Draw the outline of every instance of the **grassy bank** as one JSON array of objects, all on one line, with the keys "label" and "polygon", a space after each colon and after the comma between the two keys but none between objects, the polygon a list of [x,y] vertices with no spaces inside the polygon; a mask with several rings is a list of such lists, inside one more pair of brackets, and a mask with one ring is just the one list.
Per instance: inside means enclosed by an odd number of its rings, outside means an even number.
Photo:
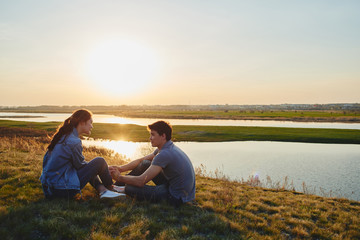
[{"label": "grassy bank", "polygon": [[[173,137],[175,141],[188,141],[211,142],[234,141],[277,141],[298,142],[321,143],[333,143],[360,144],[360,130],[338,129],[324,129],[302,128],[287,128],[265,127],[251,127],[229,126],[174,126],[173,129],[174,130]],[[94,123],[94,128],[90,137],[96,138],[142,142],[148,141],[148,133],[146,127],[142,126],[125,124],[116,124]],[[47,134],[51,135],[55,130],[59,123],[51,122],[42,123],[36,122],[12,121],[0,120],[0,131],[14,132],[15,135],[17,131],[27,131],[23,129],[33,129],[45,135]],[[12,130],[10,128],[17,128]]]},{"label": "grassy bank", "polygon": [[[196,202],[176,209],[166,204],[152,204],[134,201],[130,198],[121,201],[101,202],[96,193],[89,185],[84,188],[82,199],[49,201],[44,199],[38,179],[42,169],[42,159],[45,149],[46,138],[41,137],[0,137],[0,235],[2,239],[192,239],[360,239],[360,202],[343,199],[327,198],[281,189],[267,189],[251,186],[245,183],[231,182],[224,179],[215,179],[206,177],[201,169],[197,169],[197,183]],[[120,164],[125,160],[104,149],[85,149],[86,160],[99,155],[105,157],[109,164]]]}]

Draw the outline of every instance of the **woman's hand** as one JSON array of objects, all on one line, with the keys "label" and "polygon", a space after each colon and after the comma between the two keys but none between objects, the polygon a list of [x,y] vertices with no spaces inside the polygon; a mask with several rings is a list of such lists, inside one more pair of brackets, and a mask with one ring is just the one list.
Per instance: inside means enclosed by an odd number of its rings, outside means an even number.
[{"label": "woman's hand", "polygon": [[110,166],[109,169],[110,173],[112,177],[115,181],[121,181],[121,178],[122,176],[120,172],[117,168],[118,167],[114,168],[112,167],[114,166]]}]

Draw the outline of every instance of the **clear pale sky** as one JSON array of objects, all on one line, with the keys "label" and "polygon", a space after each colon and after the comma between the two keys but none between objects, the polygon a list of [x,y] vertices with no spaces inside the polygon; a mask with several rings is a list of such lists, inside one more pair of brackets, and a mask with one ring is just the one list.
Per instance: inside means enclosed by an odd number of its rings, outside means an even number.
[{"label": "clear pale sky", "polygon": [[360,1],[304,0],[292,1],[248,0],[157,1],[85,0],[59,1],[39,0],[30,1],[24,0],[12,1],[0,0],[0,106],[49,105],[194,104],[270,104],[293,103],[351,103],[360,102]]}]

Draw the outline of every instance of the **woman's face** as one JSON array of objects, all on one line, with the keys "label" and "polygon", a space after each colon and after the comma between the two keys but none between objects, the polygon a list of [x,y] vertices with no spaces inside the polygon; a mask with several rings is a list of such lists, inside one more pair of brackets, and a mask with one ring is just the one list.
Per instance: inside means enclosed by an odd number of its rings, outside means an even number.
[{"label": "woman's face", "polygon": [[93,120],[91,117],[88,121],[84,122],[80,122],[79,125],[78,131],[79,135],[82,134],[90,135],[91,133],[91,131],[93,127]]}]

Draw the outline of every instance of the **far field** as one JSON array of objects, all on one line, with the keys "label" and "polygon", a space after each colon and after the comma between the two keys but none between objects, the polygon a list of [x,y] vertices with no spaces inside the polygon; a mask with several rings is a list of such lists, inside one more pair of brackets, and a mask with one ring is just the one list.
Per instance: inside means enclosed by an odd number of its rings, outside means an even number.
[{"label": "far field", "polygon": [[357,103],[350,109],[340,109],[344,106],[340,105],[333,109],[328,106],[321,110],[308,110],[310,109],[300,110],[291,109],[285,110],[278,109],[268,110],[263,110],[249,107],[245,109],[232,109],[225,105],[212,110],[210,106],[189,106],[185,105],[165,106],[128,106],[124,105],[118,106],[44,106],[28,107],[0,108],[0,111],[10,112],[43,113],[70,113],[80,108],[86,108],[96,114],[110,114],[122,117],[142,118],[187,119],[221,119],[244,120],[273,120],[286,121],[317,122],[360,122],[360,108]]},{"label": "far field", "polygon": [[143,111],[125,111],[121,113],[115,113],[115,115],[126,117],[151,118],[163,118],[186,119],[220,119],[243,120],[270,120],[289,121],[312,122],[360,122],[360,112],[342,111],[255,111],[251,110],[237,111],[233,110],[217,111],[163,111],[145,110]]}]

